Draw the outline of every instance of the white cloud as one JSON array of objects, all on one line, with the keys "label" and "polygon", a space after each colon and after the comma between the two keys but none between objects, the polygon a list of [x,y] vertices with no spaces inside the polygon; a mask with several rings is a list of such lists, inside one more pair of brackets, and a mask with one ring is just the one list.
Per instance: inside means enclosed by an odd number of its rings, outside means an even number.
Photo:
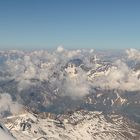
[{"label": "white cloud", "polygon": [[135,49],[131,48],[131,49],[126,50],[126,52],[128,56],[128,58],[132,60],[136,60],[140,61],[140,51],[139,51]]},{"label": "white cloud", "polygon": [[2,118],[4,114],[2,114],[6,111],[7,111],[13,114],[18,114],[19,110],[20,112],[21,107],[22,106],[17,103],[18,102],[13,102],[11,96],[7,93],[1,93],[0,96],[0,114]]},{"label": "white cloud", "polygon": [[89,81],[88,83],[87,78],[85,74],[79,70],[79,72],[77,68],[77,75],[74,77],[73,78],[69,77],[69,74],[65,79],[65,81],[61,84],[60,88],[60,92],[61,91],[63,96],[69,96],[74,99],[77,99],[82,97],[88,94],[89,94],[90,87],[89,85]]},{"label": "white cloud", "polygon": [[62,53],[64,50],[63,46],[61,45],[57,47],[57,52]]},{"label": "white cloud", "polygon": [[126,63],[121,61],[122,60],[118,60],[113,64],[117,67],[111,67],[111,68],[108,73],[107,75],[104,75],[100,77],[96,78],[95,77],[94,83],[95,87],[97,86],[102,88],[105,89],[119,89],[123,90],[132,91],[140,90],[140,80],[138,78],[137,72],[136,74],[132,69],[128,67]]}]

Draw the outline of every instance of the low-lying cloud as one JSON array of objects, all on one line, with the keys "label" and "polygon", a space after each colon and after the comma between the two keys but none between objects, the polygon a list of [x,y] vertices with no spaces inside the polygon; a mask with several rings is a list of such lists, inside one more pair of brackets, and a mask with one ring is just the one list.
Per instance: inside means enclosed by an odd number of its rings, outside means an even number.
[{"label": "low-lying cloud", "polygon": [[126,50],[126,55],[127,53],[128,59],[129,59],[137,61],[140,61],[140,51],[133,48]]},{"label": "low-lying cloud", "polygon": [[22,107],[20,107],[22,106],[18,104],[18,103],[13,101],[11,97],[8,93],[1,93],[0,96],[0,117],[4,117],[5,116],[5,112],[9,112],[11,114],[15,114],[13,115],[18,114]]},{"label": "low-lying cloud", "polygon": [[[19,52],[15,52],[17,59],[13,58],[10,54],[6,62],[7,67],[10,74],[13,79],[15,79],[18,84],[18,92],[22,92],[24,90],[28,90],[32,86],[34,86],[39,83],[33,81],[48,81],[53,88],[54,89],[59,91],[58,93],[63,96],[69,96],[73,98],[80,98],[88,94],[92,86],[93,87],[99,87],[103,89],[118,89],[132,91],[136,90],[140,90],[140,81],[138,77],[140,73],[139,71],[134,71],[134,69],[128,65],[128,61],[130,60],[135,62],[140,60],[140,53],[137,49],[132,49],[126,50],[126,56],[122,59],[118,58],[118,60],[112,61],[105,63],[104,60],[100,60],[98,56],[93,49],[89,50],[83,50],[85,49],[77,50],[68,50],[63,48],[63,46],[59,46],[56,50],[52,52],[45,51]],[[79,65],[77,66],[73,64],[69,66],[69,63],[74,63],[73,59],[81,60]],[[88,74],[91,71],[95,71],[95,76],[91,80]],[[104,66],[109,64],[107,63],[111,64],[107,70],[98,70]],[[97,61],[95,55],[97,55]],[[69,67],[69,70],[65,70]],[[13,51],[12,54],[13,57]]]}]

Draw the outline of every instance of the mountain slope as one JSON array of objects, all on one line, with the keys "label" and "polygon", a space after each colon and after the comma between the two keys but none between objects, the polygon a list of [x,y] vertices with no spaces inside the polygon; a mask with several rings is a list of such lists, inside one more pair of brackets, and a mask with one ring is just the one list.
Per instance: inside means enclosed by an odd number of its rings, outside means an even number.
[{"label": "mountain slope", "polygon": [[99,112],[91,112],[83,110],[82,110],[74,112],[70,112],[66,114],[60,115],[54,117],[53,114],[48,113],[44,113],[47,115],[41,118],[42,114],[36,115],[32,114],[28,112],[18,116],[13,116],[6,119],[5,122],[6,125],[17,139],[18,140],[29,140],[33,139],[36,140],[40,138],[50,140],[78,140],[76,139],[83,140],[107,140],[105,139],[112,140],[139,140],[140,138],[140,127],[135,123],[121,116],[114,114],[107,115],[103,115],[103,113]]}]

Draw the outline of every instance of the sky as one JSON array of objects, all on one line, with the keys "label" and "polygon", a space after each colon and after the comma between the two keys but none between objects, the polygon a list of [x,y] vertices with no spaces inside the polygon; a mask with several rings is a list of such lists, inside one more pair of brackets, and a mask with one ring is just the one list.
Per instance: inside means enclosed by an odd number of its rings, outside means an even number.
[{"label": "sky", "polygon": [[115,49],[136,48],[140,48],[140,0],[0,0],[0,49],[51,49],[55,48],[60,45],[64,46],[64,48],[72,49],[79,48],[108,49]]}]

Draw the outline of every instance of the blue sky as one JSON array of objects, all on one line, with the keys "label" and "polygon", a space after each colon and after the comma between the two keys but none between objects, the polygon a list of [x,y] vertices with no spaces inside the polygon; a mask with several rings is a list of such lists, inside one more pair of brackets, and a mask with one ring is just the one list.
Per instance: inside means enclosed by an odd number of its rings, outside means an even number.
[{"label": "blue sky", "polygon": [[84,48],[107,49],[137,48],[140,47],[140,0],[0,0],[0,49],[40,49],[38,48],[45,49],[55,48],[59,45],[62,45],[66,48]]}]

